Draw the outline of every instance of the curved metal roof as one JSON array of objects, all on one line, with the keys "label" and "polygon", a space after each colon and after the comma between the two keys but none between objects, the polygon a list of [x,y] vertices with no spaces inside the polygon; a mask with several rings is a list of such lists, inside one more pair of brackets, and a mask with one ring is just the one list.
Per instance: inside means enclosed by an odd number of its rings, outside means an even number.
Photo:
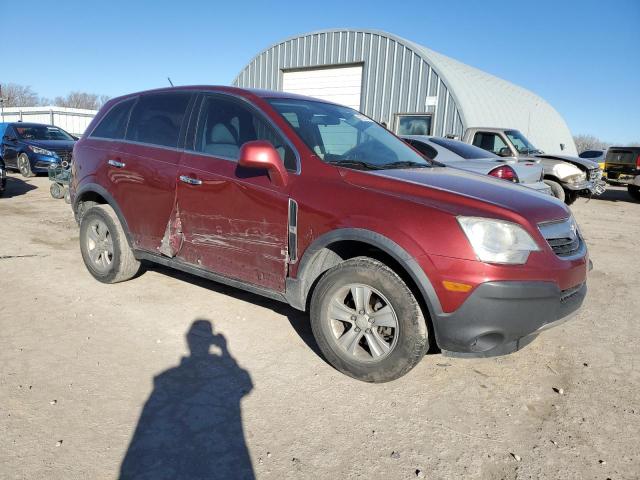
[{"label": "curved metal roof", "polygon": [[[577,154],[574,142],[570,130],[561,115],[547,102],[539,96],[523,88],[478,69],[470,66],[396,35],[383,31],[367,29],[327,29],[293,36],[269,47],[258,54],[249,64],[250,65],[277,45],[312,35],[334,33],[368,34],[383,37],[398,43],[422,58],[435,72],[446,87],[455,103],[464,127],[497,127],[518,129],[538,147],[548,153],[560,153],[560,144],[565,144],[564,154]],[[237,85],[240,75],[233,82]]]}]

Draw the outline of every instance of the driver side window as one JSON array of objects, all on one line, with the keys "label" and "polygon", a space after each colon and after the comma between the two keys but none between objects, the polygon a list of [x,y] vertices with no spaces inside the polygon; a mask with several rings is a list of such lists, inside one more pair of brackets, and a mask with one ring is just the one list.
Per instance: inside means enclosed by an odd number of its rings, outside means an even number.
[{"label": "driver side window", "polygon": [[502,148],[508,148],[507,145],[499,135],[495,133],[485,132],[477,132],[474,137],[473,145],[481,148],[488,151],[498,154]]},{"label": "driver side window", "polygon": [[239,157],[240,149],[244,143],[256,140],[265,140],[272,144],[280,156],[286,169],[292,171],[297,170],[297,163],[295,153],[278,133],[254,111],[248,107],[235,100],[212,96],[204,99],[202,106],[195,139],[194,150],[220,158],[237,161]]},{"label": "driver side window", "polygon": [[319,134],[322,140],[322,144],[326,154],[333,155],[341,155],[350,150],[353,146],[358,144],[358,131],[346,123],[344,119],[340,119],[339,125],[318,125]]}]

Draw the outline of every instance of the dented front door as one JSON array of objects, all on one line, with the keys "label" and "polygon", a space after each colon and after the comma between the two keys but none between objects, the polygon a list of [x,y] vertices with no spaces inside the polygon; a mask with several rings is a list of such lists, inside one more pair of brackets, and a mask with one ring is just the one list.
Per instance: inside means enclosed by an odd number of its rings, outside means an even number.
[{"label": "dented front door", "polygon": [[288,199],[286,192],[272,184],[265,172],[244,170],[234,161],[220,156],[190,152],[184,154],[179,168],[176,210],[168,227],[174,247],[178,248],[177,257],[185,262],[225,276],[277,291],[283,292],[287,265],[287,221]]}]

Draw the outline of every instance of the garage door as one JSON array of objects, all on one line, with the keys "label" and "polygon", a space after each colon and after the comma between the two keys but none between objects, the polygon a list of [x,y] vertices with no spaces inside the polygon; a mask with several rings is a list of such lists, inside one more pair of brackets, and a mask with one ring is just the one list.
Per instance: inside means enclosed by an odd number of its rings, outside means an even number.
[{"label": "garage door", "polygon": [[362,83],[362,66],[355,66],[334,68],[312,69],[297,71],[283,72],[283,90],[287,92],[310,96],[348,106],[360,110],[360,99]]}]

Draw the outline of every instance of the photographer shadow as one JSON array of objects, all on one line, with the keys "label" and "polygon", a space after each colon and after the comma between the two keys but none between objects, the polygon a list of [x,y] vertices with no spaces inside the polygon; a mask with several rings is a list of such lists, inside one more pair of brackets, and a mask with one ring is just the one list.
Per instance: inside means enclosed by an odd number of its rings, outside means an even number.
[{"label": "photographer shadow", "polygon": [[[225,337],[221,334],[214,334],[211,321],[199,319],[193,322],[186,336],[191,356],[184,357],[179,365],[160,374],[154,378],[154,389],[144,407],[129,447],[121,466],[120,479],[251,479],[255,478],[243,431],[240,401],[253,389],[252,381],[247,371],[243,370],[229,353]],[[216,346],[220,354],[209,352],[211,346]]]}]

